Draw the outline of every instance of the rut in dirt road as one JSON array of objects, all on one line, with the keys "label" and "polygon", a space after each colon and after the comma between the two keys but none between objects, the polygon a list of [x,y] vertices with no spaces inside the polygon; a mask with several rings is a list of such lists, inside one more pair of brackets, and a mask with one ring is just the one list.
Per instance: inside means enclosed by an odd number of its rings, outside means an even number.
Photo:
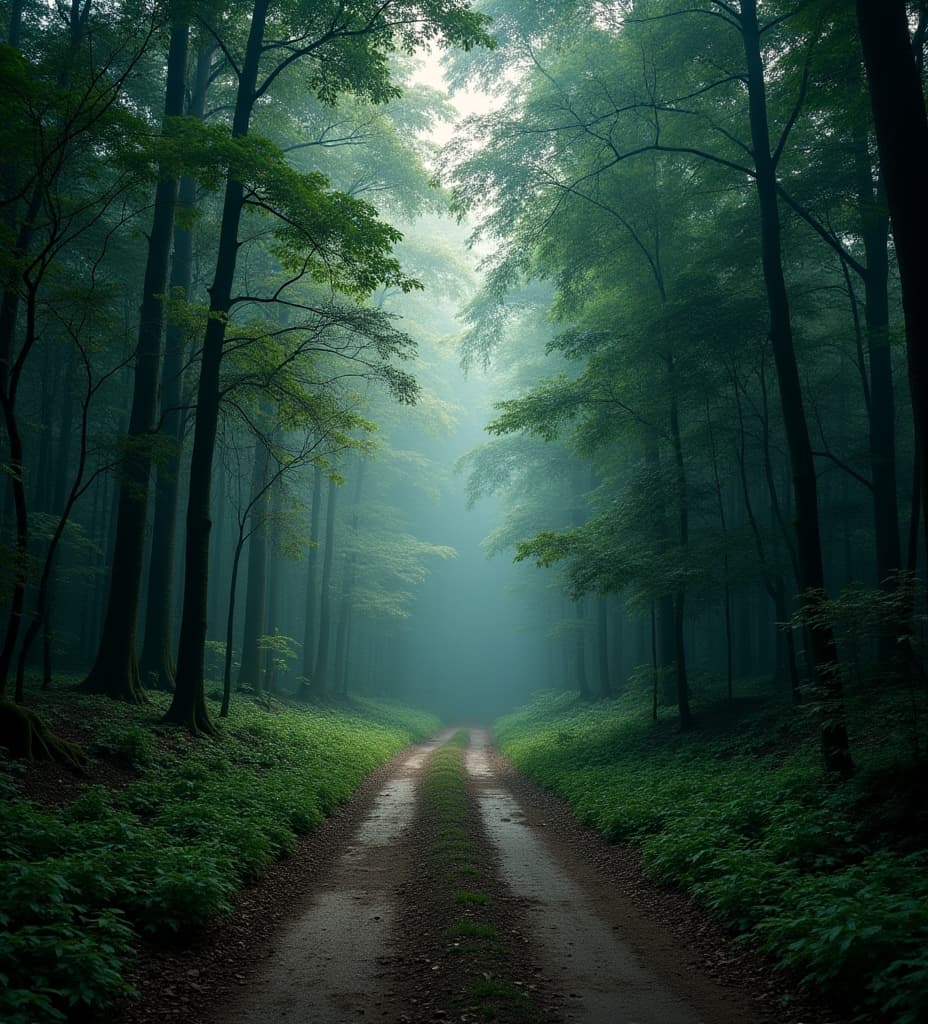
[{"label": "rut in dirt road", "polygon": [[504,882],[526,904],[530,931],[544,970],[565,995],[565,1020],[593,1024],[742,1024],[767,1020],[764,1012],[748,995],[722,987],[680,968],[685,959],[669,937],[652,928],[641,929],[623,904],[622,895],[601,878],[543,821],[529,822],[521,804],[501,778],[487,731],[473,729],[466,763],[478,786],[478,802],[489,837],[498,849]]},{"label": "rut in dirt road", "polygon": [[519,986],[512,1004],[494,1004],[495,1021],[570,1021],[585,1024],[741,1024],[771,1020],[749,994],[699,977],[676,939],[631,914],[620,893],[581,858],[555,827],[532,810],[530,793],[516,797],[484,730],[472,730],[465,758],[469,824],[482,873],[473,886],[492,894],[490,913],[499,938],[476,953],[449,939],[448,925],[460,908],[449,907],[447,871],[429,855],[441,831],[422,805],[421,782],[433,751],[452,734],[451,729],[409,753],[381,788],[370,810],[301,915],[282,932],[265,967],[231,1004],[217,1009],[215,1024],[344,1024],[358,1019],[399,1024],[424,1024],[433,1020],[479,1021],[488,1009],[476,994],[481,981]]},{"label": "rut in dirt road", "polygon": [[413,866],[401,855],[403,834],[410,826],[416,806],[418,779],[429,754],[451,734],[443,731],[430,743],[414,747],[377,794],[371,808],[305,912],[280,937],[268,970],[252,980],[244,996],[213,1019],[228,1024],[342,1024],[374,1010],[386,1006],[388,978],[383,966],[396,913],[396,891]]}]

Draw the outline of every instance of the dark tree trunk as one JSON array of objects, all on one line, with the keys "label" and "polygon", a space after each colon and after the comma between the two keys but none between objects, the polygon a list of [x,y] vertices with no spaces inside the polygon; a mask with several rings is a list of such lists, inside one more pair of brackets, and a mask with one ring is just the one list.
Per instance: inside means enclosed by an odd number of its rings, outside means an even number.
[{"label": "dark tree trunk", "polygon": [[[164,356],[161,379],[161,432],[172,446],[158,464],[144,637],[139,663],[141,683],[154,689],[170,692],[174,689],[173,611],[174,607],[173,579],[176,556],[177,509],[180,482],[181,456],[185,417],[181,408],[184,358],[183,328],[179,323],[169,322],[166,328]],[[178,224],[174,231],[174,250],[170,281],[171,296],[181,295],[189,301],[193,278],[193,231]],[[199,51],[188,115],[199,118],[204,116],[210,64],[215,45],[206,45]],[[194,178],[185,175],[180,181],[177,203],[179,213],[191,216],[196,208],[197,183]]]},{"label": "dark tree trunk", "polygon": [[[918,64],[911,48],[906,0],[857,0],[857,18],[868,80],[881,168],[892,224],[894,245],[902,289],[910,388],[917,448],[920,454],[919,476],[923,494],[928,480],[928,354],[928,302],[924,293],[924,248],[928,230],[928,207],[925,202],[925,183],[928,179],[928,119]],[[923,504],[923,528],[928,542],[928,503]]]},{"label": "dark tree trunk", "polygon": [[53,460],[54,468],[53,472],[54,484],[52,494],[52,510],[57,513],[62,510],[67,499],[71,458],[74,411],[74,403],[75,372],[77,364],[76,356],[71,358],[64,379],[58,437]]},{"label": "dark tree trunk", "polygon": [[861,205],[862,235],[866,254],[867,270],[864,278],[866,331],[870,373],[869,432],[877,574],[880,587],[893,587],[893,578],[902,564],[898,518],[895,436],[895,406],[889,328],[889,263],[887,247],[888,221],[880,195],[872,194],[867,147],[865,139],[858,158],[859,200]]},{"label": "dark tree trunk", "polygon": [[[266,588],[267,594],[265,623],[263,633],[269,636],[275,636],[281,633],[279,620],[280,614],[281,561],[272,541],[267,538],[267,579]],[[271,647],[265,652],[264,679],[264,688],[269,695],[276,695],[280,687],[278,652]],[[281,494],[279,486],[274,486],[271,498],[271,521],[279,521],[281,509]]]},{"label": "dark tree trunk", "polygon": [[3,644],[0,650],[0,697],[4,696],[24,610],[28,567],[29,536],[28,529],[28,513],[22,476],[23,460],[23,447],[13,403],[4,392],[2,404],[7,437],[10,485],[15,510],[16,538],[14,557],[12,593]]},{"label": "dark tree trunk", "polygon": [[332,574],[334,553],[335,513],[337,486],[330,478],[327,494],[326,513],[326,531],[324,544],[320,599],[319,632],[315,665],[312,677],[311,688],[314,695],[324,694],[328,685],[328,671],[332,610]]},{"label": "dark tree trunk", "polygon": [[[206,709],[204,694],[204,655],[207,625],[211,479],[219,412],[220,369],[227,316],[230,309],[238,249],[238,231],[243,205],[244,190],[241,182],[230,174],[226,184],[219,235],[216,268],[210,292],[210,316],[204,338],[198,393],[186,523],[187,527],[184,580],[184,599],[178,653],[174,699],[165,720],[184,725],[193,733],[214,731]],[[255,96],[259,63],[269,0],[256,0],[233,115],[232,136],[238,138],[247,135]]]},{"label": "dark tree trunk", "polygon": [[[782,413],[790,458],[795,500],[795,525],[801,591],[810,612],[819,609],[824,596],[823,562],[818,517],[817,481],[793,340],[789,302],[784,275],[775,160],[771,150],[756,0],[741,0],[741,26],[747,67],[750,123],[760,217],[761,253],[768,304],[771,343],[777,372]],[[847,777],[853,770],[845,722],[842,686],[835,642],[831,628],[823,623],[809,630],[812,657],[822,709],[821,726],[823,757],[827,768]]]},{"label": "dark tree trunk", "polygon": [[258,643],[265,630],[268,556],[267,503],[268,467],[269,458],[266,445],[260,440],[256,443],[251,490],[251,508],[249,514],[252,524],[249,541],[248,572],[238,685],[239,690],[249,687],[256,691],[261,690],[261,662]]},{"label": "dark tree trunk", "polygon": [[[677,504],[679,537],[681,552],[686,552],[689,540],[689,518],[687,486],[680,428],[675,364],[672,356],[667,356],[667,369],[671,395],[670,418],[670,431],[674,457],[675,483],[675,496]],[[685,641],[685,588],[681,585],[674,594],[674,641],[676,696],[681,728],[685,730],[692,728],[693,720],[689,702]]]},{"label": "dark tree trunk", "polygon": [[318,587],[317,579],[318,571],[318,557],[322,494],[322,470],[317,464],[313,472],[313,489],[311,502],[309,548],[307,561],[303,654],[303,675],[298,694],[301,699],[305,699],[309,696],[315,664],[318,634],[317,625]]},{"label": "dark tree trunk", "polygon": [[346,559],[338,617],[333,687],[343,695],[347,695],[348,644],[352,614],[352,602],[356,571],[358,538],[361,499],[365,466],[364,461],[358,460],[358,473],[353,501],[353,507],[351,523],[351,550]]},{"label": "dark tree trunk", "polygon": [[230,511],[231,496],[229,484],[220,465],[215,475],[216,500],[212,503],[215,510],[214,529],[210,534],[211,554],[211,586],[209,590],[208,607],[208,625],[218,636],[218,625],[223,619],[223,596],[228,590],[226,577],[223,571],[226,543],[226,534],[229,528],[231,516]]},{"label": "dark tree trunk", "polygon": [[231,699],[231,683],[234,636],[234,621],[236,606],[237,585],[241,556],[245,541],[245,533],[240,531],[236,544],[233,556],[226,623],[226,631],[223,678],[223,695],[220,713],[220,718],[228,717]]},{"label": "dark tree trunk", "polygon": [[586,658],[586,642],[585,601],[581,596],[575,603],[576,624],[574,630],[574,669],[577,689],[581,700],[591,700],[587,671]]},{"label": "dark tree trunk", "polygon": [[[151,462],[147,441],[156,427],[157,398],[164,315],[163,296],[166,292],[178,186],[177,179],[164,179],[156,187],[154,211],[146,264],[135,365],[133,395],[126,449],[120,472],[119,500],[115,546],[110,578],[108,605],[95,662],[82,686],[82,690],[132,702],[144,701],[136,655],[136,628],[145,541],[148,493]],[[172,27],[167,67],[165,117],[175,117],[183,114],[189,31],[187,24]]]}]

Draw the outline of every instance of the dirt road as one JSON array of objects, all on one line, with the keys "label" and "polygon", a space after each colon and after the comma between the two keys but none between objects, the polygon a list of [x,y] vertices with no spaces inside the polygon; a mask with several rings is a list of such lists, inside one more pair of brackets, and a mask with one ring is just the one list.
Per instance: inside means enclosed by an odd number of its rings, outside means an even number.
[{"label": "dirt road", "polygon": [[[536,1005],[532,1019],[612,1024],[737,1024],[790,1019],[767,1014],[764,1004],[730,977],[742,971],[715,971],[720,980],[706,976],[715,961],[736,962],[735,954],[701,917],[679,900],[660,904],[660,894],[640,877],[624,884],[605,844],[578,827],[558,802],[532,788],[492,751],[486,731],[473,729],[466,759],[474,836],[492,878],[482,880],[491,889],[509,944],[496,950],[501,969]],[[214,1004],[209,1019],[216,1024],[339,1024],[355,1020],[402,1022],[479,1019],[479,1008],[468,995],[467,965],[449,940],[424,852],[431,824],[420,815],[418,787],[430,754],[446,734],[396,760],[351,826],[343,825],[344,841],[301,899],[295,899],[267,949],[255,953],[250,969],[235,972],[236,985]],[[479,969],[485,979],[497,977],[484,960]]]}]

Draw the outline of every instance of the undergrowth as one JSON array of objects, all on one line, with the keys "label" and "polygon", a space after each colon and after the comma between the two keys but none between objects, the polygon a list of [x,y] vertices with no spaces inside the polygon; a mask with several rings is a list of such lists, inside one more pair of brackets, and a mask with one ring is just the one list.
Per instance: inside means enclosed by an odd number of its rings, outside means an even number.
[{"label": "undergrowth", "polygon": [[496,723],[497,742],[516,765],[543,785],[567,798],[580,819],[612,839],[641,845],[646,869],[654,878],[692,894],[735,931],[761,947],[854,1019],[878,1015],[897,1024],[928,1021],[928,852],[926,848],[926,765],[911,760],[911,754],[861,726],[855,749],[860,769],[852,782],[841,784],[823,775],[817,738],[807,722],[788,711],[758,711],[719,730],[704,713],[705,732],[684,736],[668,725],[654,727],[642,706],[629,700],[580,705],[571,695],[540,695],[533,703]]},{"label": "undergrowth", "polygon": [[167,699],[156,695],[141,709],[69,694],[41,709],[50,721],[77,713],[90,733],[88,749],[126,774],[124,789],[85,784],[77,798],[61,808],[44,808],[21,798],[17,783],[24,766],[0,758],[0,1019],[6,1024],[41,1024],[66,1020],[70,1008],[84,1006],[97,1013],[128,992],[121,970],[141,932],[158,938],[195,932],[214,916],[228,910],[237,891],[294,848],[297,836],[311,830],[347,798],[370,771],[408,743],[431,734],[438,724],[431,716],[391,706],[357,702],[352,707],[292,709],[276,704],[272,714],[242,699],[233,710],[220,740],[195,742],[175,730],[157,725]]}]

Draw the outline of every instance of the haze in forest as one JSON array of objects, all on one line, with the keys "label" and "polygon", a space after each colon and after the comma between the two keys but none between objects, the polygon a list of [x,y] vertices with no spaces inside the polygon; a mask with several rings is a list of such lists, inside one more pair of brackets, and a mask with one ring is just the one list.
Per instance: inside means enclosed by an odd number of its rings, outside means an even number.
[{"label": "haze in forest", "polygon": [[[920,641],[924,553],[922,305],[918,275],[919,163],[897,139],[921,139],[923,17],[901,5],[892,40],[840,4],[630,2],[610,4],[390,3],[372,12],[364,5],[266,5],[173,15],[159,8],[7,5],[2,227],[7,247],[0,328],[5,487],[0,508],[7,609],[0,679],[16,698],[57,678],[123,701],[143,701],[147,689],[172,693],[166,720],[211,735],[239,692],[316,700],[378,694],[470,719],[489,719],[543,688],[574,691],[583,700],[626,693],[691,729],[697,704],[759,695],[820,708],[825,764],[844,776],[854,765],[844,721],[845,687]],[[884,104],[872,83],[898,72],[889,93],[911,105]]]}]

